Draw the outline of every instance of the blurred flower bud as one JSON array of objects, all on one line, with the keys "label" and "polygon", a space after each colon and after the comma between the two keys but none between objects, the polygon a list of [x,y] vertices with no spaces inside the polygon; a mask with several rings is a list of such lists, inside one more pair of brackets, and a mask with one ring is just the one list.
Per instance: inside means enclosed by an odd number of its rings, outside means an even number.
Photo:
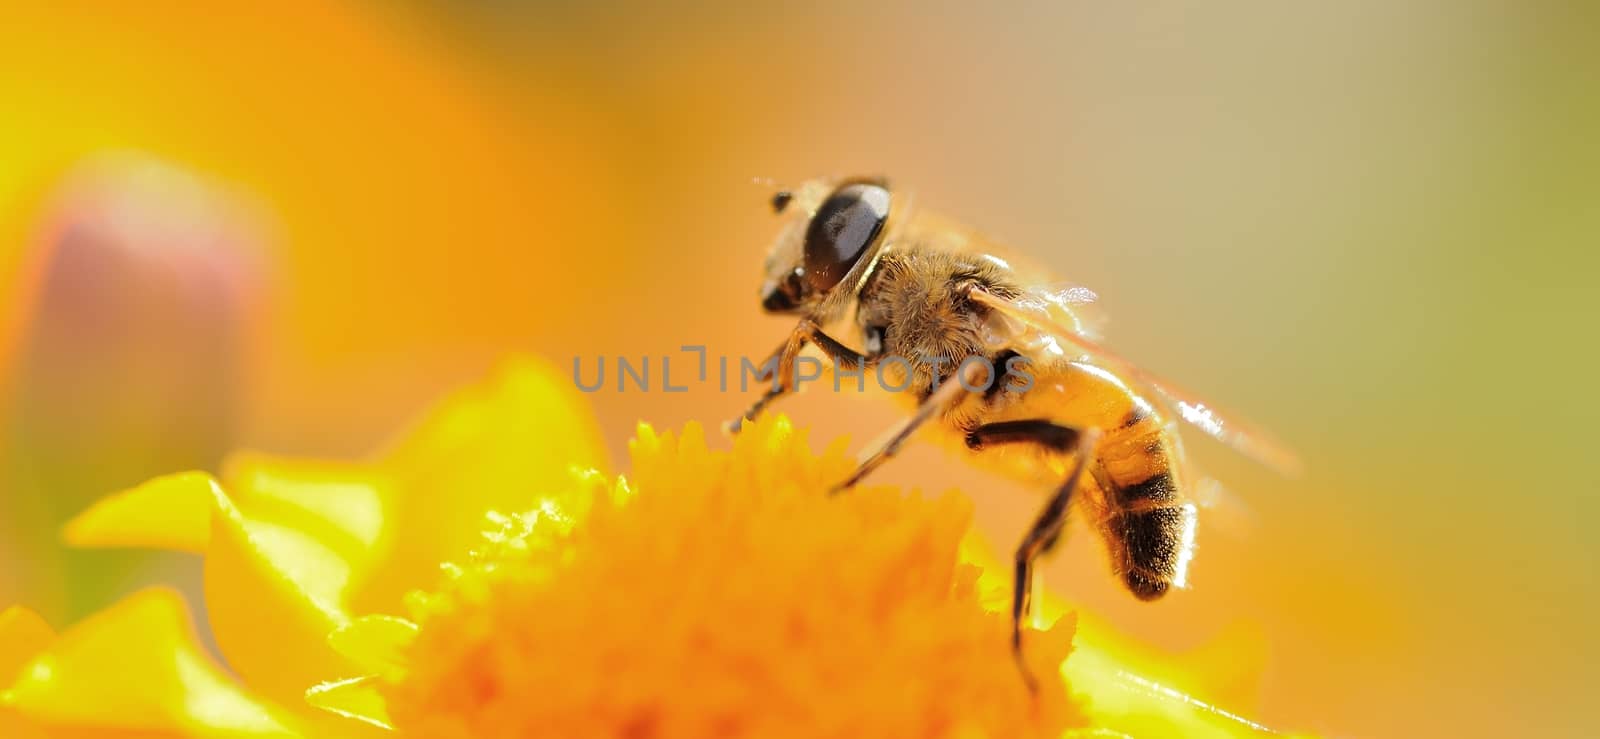
[{"label": "blurred flower bud", "polygon": [[246,323],[259,269],[254,221],[236,196],[168,164],[134,154],[94,159],[68,177],[46,218],[30,259],[39,267],[23,278],[38,281],[7,293],[32,296],[31,305],[14,306],[24,314],[11,380],[0,505],[0,558],[32,603],[60,603],[67,615],[79,616],[148,578],[152,565],[171,575],[171,562],[157,565],[143,553],[61,553],[56,529],[72,513],[103,494],[173,469],[213,468],[231,445],[243,375]]}]

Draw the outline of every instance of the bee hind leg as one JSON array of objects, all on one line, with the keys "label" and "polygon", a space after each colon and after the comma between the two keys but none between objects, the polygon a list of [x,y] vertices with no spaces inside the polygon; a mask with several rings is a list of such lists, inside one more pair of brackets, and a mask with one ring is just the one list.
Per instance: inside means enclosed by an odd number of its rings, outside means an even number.
[{"label": "bee hind leg", "polygon": [[[1065,451],[1071,449],[1076,460],[1070,473],[1040,511],[1015,553],[1014,586],[1012,609],[1012,651],[1025,682],[1031,691],[1037,691],[1037,681],[1028,668],[1022,650],[1023,626],[1031,611],[1033,566],[1036,559],[1053,548],[1063,531],[1073,494],[1083,476],[1098,438],[1098,432],[1092,429],[1081,434],[1074,429],[1042,421],[1024,421],[980,427],[972,433],[979,435],[979,441],[1019,441],[1030,440]],[[969,444],[973,444],[973,437],[969,434]]]}]

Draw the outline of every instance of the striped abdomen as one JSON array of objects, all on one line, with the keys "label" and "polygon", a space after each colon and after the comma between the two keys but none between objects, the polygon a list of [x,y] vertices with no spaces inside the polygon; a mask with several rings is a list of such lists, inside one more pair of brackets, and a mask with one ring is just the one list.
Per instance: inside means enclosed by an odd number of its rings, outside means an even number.
[{"label": "striped abdomen", "polygon": [[1114,570],[1135,596],[1147,600],[1159,598],[1175,586],[1183,586],[1195,528],[1195,508],[1186,501],[1176,433],[1155,409],[1112,372],[1088,363],[1062,360],[1031,366],[1032,384],[1025,390],[969,397],[948,416],[949,426],[965,434],[957,438],[984,466],[1038,486],[1062,485],[1074,462],[1076,433],[1056,434],[1064,438],[1016,433],[984,436],[982,429],[1022,430],[1044,422],[1067,429],[1098,428],[1101,433],[1090,464],[1091,480],[1081,482],[1074,497],[1076,510],[1105,540]]},{"label": "striped abdomen", "polygon": [[1183,586],[1193,543],[1196,513],[1194,506],[1185,500],[1176,463],[1178,450],[1167,428],[1143,400],[1130,395],[1131,407],[1115,427],[1105,429],[1095,469],[1101,495],[1092,514],[1101,519],[1090,522],[1102,531],[1110,553],[1113,566],[1133,595],[1146,600],[1162,597],[1172,586]]}]

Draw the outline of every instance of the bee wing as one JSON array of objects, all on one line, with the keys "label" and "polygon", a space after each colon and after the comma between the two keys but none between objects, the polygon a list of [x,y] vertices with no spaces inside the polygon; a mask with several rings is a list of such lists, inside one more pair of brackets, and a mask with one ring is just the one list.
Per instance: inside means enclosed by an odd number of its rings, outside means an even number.
[{"label": "bee wing", "polygon": [[1079,306],[1097,303],[1099,299],[1098,295],[1090,288],[1072,283],[1060,283],[1047,286],[1034,292],[1047,301],[1065,306]]},{"label": "bee wing", "polygon": [[1251,459],[1288,476],[1298,475],[1301,465],[1296,455],[1271,437],[1234,418],[1226,417],[1212,404],[1147,371],[1111,351],[1080,330],[1074,330],[1055,317],[1055,311],[1041,308],[1038,302],[1042,298],[1025,296],[1015,300],[1002,297],[981,289],[973,289],[970,298],[1013,320],[1077,348],[1101,364],[1151,389],[1174,406],[1183,420],[1197,429]]},{"label": "bee wing", "polygon": [[1102,336],[1106,321],[1106,315],[1100,308],[1099,297],[1092,289],[1078,284],[1062,282],[1033,289],[1018,298],[1017,302],[1032,301],[1047,314],[1068,326],[1078,326],[1078,334],[1097,339]]},{"label": "bee wing", "polygon": [[1204,475],[1197,475],[1192,478],[1190,497],[1204,512],[1205,525],[1211,530],[1218,531],[1232,539],[1244,540],[1252,537],[1259,527],[1259,517],[1254,509],[1244,498],[1215,479]]}]

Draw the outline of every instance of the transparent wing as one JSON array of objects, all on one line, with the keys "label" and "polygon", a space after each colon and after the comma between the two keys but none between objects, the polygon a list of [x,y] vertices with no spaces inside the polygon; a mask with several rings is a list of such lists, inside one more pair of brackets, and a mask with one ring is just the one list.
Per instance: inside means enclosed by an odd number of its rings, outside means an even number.
[{"label": "transparent wing", "polygon": [[[1010,300],[1018,310],[1033,313],[1038,320],[1052,324],[1093,340],[1099,340],[1106,320],[1098,304],[1098,295],[1089,288],[1070,283],[1056,283],[1030,289]],[[1031,333],[1040,337],[1049,336],[1023,321],[1014,313],[995,311],[990,314],[986,339],[992,348],[1001,349],[1011,346],[1018,335]]]},{"label": "transparent wing", "polygon": [[1101,364],[1150,389],[1171,403],[1182,420],[1213,438],[1257,462],[1288,476],[1298,475],[1301,466],[1296,454],[1269,436],[1234,418],[1224,416],[1216,406],[1143,369],[1109,350],[1070,322],[1060,320],[1048,306],[1049,300],[1038,295],[1009,299],[976,288],[970,295],[972,300],[989,307],[998,313],[1078,349]]},{"label": "transparent wing", "polygon": [[1066,327],[1076,327],[1079,334],[1096,339],[1102,337],[1106,321],[1106,314],[1100,309],[1099,296],[1090,288],[1072,283],[1057,283],[1031,289],[1013,301],[1050,316]]},{"label": "transparent wing", "polygon": [[976,260],[991,262],[1016,275],[1021,283],[1028,286],[1025,292],[1014,299],[1027,308],[1045,313],[1058,322],[1091,337],[1100,336],[1106,322],[1104,313],[1099,310],[1099,297],[1092,289],[1069,281],[1062,281],[1059,274],[1039,262],[1031,255],[991,240],[961,224],[951,222],[935,214],[923,212],[918,214],[920,238],[936,248],[966,255]]},{"label": "transparent wing", "polygon": [[1245,540],[1253,536],[1259,527],[1259,517],[1253,507],[1242,497],[1226,487],[1219,480],[1203,475],[1194,475],[1192,479],[1191,499],[1204,511],[1204,523],[1208,530],[1217,531],[1234,540]]}]

